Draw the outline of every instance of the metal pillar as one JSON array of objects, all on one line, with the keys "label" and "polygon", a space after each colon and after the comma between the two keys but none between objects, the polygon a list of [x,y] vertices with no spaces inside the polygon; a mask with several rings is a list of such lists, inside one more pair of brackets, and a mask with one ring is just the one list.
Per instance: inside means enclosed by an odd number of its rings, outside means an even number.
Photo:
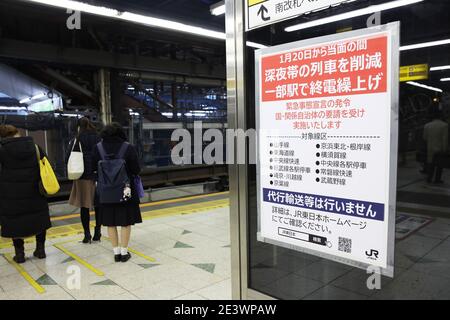
[{"label": "metal pillar", "polygon": [[102,121],[104,125],[106,125],[112,122],[111,99],[111,87],[110,74],[109,70],[103,69],[103,68],[99,70],[99,75],[100,97],[100,116]]},{"label": "metal pillar", "polygon": [[[245,88],[245,56],[246,52],[245,39],[245,27],[244,0],[226,0],[226,43],[227,65],[227,93],[228,115],[228,128],[233,130],[240,129],[246,130],[245,99],[246,95]],[[247,165],[237,165],[237,160],[240,153],[248,151],[244,150],[234,150],[234,156],[233,163],[229,163],[229,173],[230,195],[231,256],[232,294],[232,299],[246,299],[248,282],[247,275],[247,241],[246,237],[248,196],[247,177]]]}]

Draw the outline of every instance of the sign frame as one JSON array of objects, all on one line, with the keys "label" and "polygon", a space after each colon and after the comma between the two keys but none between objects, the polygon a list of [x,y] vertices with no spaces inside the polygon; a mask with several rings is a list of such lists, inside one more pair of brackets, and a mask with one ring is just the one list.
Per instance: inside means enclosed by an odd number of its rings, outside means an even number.
[{"label": "sign frame", "polygon": [[[245,28],[247,32],[253,30],[274,24],[280,22],[289,20],[308,13],[327,9],[331,7],[331,4],[325,4],[322,6],[313,9],[298,13],[288,15],[288,16],[277,18],[279,19],[271,19],[267,21],[251,27],[250,12],[250,8],[254,6],[259,6],[260,4],[264,6],[263,4],[274,0],[245,0]],[[337,6],[353,0],[336,0],[339,2],[332,6]],[[252,1],[256,3],[253,4],[249,3]],[[307,1],[303,0],[301,1]]]},{"label": "sign frame", "polygon": [[261,206],[262,202],[261,195],[261,164],[259,157],[260,153],[260,127],[261,89],[259,86],[261,74],[261,59],[263,55],[275,54],[295,48],[309,47],[324,43],[371,35],[382,32],[388,32],[391,36],[390,46],[391,72],[388,84],[390,87],[391,110],[390,115],[390,139],[389,180],[389,197],[388,206],[385,216],[388,220],[387,225],[387,240],[388,244],[387,251],[387,268],[376,267],[374,271],[388,277],[394,278],[395,234],[396,200],[397,192],[397,174],[399,115],[399,73],[400,63],[399,59],[400,53],[400,22],[393,22],[388,24],[336,34],[298,41],[277,46],[255,50],[255,108],[257,139],[256,148],[258,162],[256,166],[257,186],[257,240],[262,242],[312,255],[358,268],[367,270],[371,264],[343,258],[330,254],[282,242],[274,239],[266,238],[261,235]]}]

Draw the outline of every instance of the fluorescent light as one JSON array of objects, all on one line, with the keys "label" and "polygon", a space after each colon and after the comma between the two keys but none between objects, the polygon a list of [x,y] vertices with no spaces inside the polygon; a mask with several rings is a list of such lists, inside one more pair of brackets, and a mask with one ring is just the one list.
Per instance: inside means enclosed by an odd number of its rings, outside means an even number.
[{"label": "fluorescent light", "polygon": [[211,6],[210,9],[212,15],[219,16],[223,14],[225,14],[225,5],[224,1],[221,1]]},{"label": "fluorescent light", "polygon": [[249,41],[246,42],[247,46],[259,49],[266,48],[267,46],[257,43]]},{"label": "fluorescent light", "polygon": [[444,39],[446,40],[433,41],[429,42],[421,43],[410,45],[400,47],[400,51],[403,51],[417,49],[435,46],[446,45],[450,44],[450,39]]},{"label": "fluorescent light", "polygon": [[433,91],[434,91],[442,93],[443,91],[444,90],[435,87],[429,86],[419,83],[411,81],[407,82],[407,84],[414,86],[419,87]]},{"label": "fluorescent light", "polygon": [[450,78],[443,78],[439,81],[444,82],[446,82],[450,81]]},{"label": "fluorescent light", "polygon": [[[226,34],[223,32],[219,32],[174,21],[147,16],[142,15],[129,12],[121,12],[117,10],[109,8],[87,4],[79,1],[65,0],[23,0],[25,1],[47,5],[55,7],[70,9],[74,10],[107,17],[114,18],[134,23],[138,23],[149,26],[172,30],[172,31],[189,33],[194,35],[213,38],[222,40],[226,40]],[[252,42],[247,42],[247,45],[254,48],[266,48],[264,45]]]},{"label": "fluorescent light", "polygon": [[201,36],[210,37],[224,40],[226,36],[224,32],[218,32],[199,27],[194,26],[169,20],[146,16],[129,12],[120,12],[117,10],[109,8],[91,5],[79,1],[63,0],[26,0],[26,1],[48,5],[56,7],[65,8],[97,15],[109,17],[155,27],[194,34]]},{"label": "fluorescent light", "polygon": [[114,9],[98,6],[91,5],[83,2],[68,0],[26,0],[26,1],[43,4],[62,8],[71,9],[71,10],[84,12],[108,17],[114,17],[118,15],[119,11]]},{"label": "fluorescent light", "polygon": [[0,106],[0,110],[10,111],[14,111],[27,110],[25,107],[14,107]]},{"label": "fluorescent light", "polygon": [[450,70],[450,65],[446,65],[448,66],[444,66],[432,67],[431,66],[430,71],[437,71],[446,70]]},{"label": "fluorescent light", "polygon": [[373,5],[368,7],[340,14],[308,22],[295,25],[285,28],[285,32],[291,32],[312,27],[326,24],[334,22],[348,19],[356,17],[370,14],[395,8],[413,4],[424,1],[425,0],[397,0],[377,5]]},{"label": "fluorescent light", "polygon": [[145,25],[167,29],[180,32],[184,32],[197,35],[224,40],[226,37],[225,33],[221,32],[214,31],[207,29],[173,21],[169,20],[161,19],[128,12],[125,12],[117,14],[116,18],[127,21],[131,22],[140,23]]},{"label": "fluorescent light", "polygon": [[41,93],[39,94],[38,94],[29,98],[26,98],[19,101],[22,105],[24,103],[31,102],[32,100],[36,100],[44,97],[47,95],[45,93]]}]

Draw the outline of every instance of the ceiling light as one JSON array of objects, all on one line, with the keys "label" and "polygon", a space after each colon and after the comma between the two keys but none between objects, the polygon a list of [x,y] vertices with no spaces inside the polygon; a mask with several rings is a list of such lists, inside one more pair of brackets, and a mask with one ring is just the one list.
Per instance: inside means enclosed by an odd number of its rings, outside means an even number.
[{"label": "ceiling light", "polygon": [[257,43],[249,41],[246,42],[247,46],[259,49],[266,48],[267,46]]},{"label": "ceiling light", "polygon": [[69,9],[76,11],[79,11],[109,17],[114,17],[118,15],[119,11],[114,9],[98,6],[91,5],[83,2],[68,0],[26,0],[26,1],[43,4],[47,5]]},{"label": "ceiling light", "polygon": [[37,3],[84,12],[92,14],[104,16],[141,24],[182,32],[220,39],[225,39],[225,33],[206,29],[169,20],[146,16],[129,12],[120,12],[117,10],[109,8],[91,5],[82,2],[69,0],[25,0],[30,2]]},{"label": "ceiling light", "polygon": [[446,70],[450,70],[450,65],[446,65],[448,66],[444,66],[432,67],[431,66],[430,71],[437,71]]},{"label": "ceiling light", "polygon": [[444,90],[435,87],[429,86],[419,83],[411,81],[405,83],[407,83],[407,84],[418,87],[442,93],[443,91]]},{"label": "ceiling light", "polygon": [[0,106],[0,110],[3,111],[18,111],[25,110],[23,111],[28,110],[24,107],[12,107],[4,106]]},{"label": "ceiling light", "polygon": [[308,22],[295,25],[285,28],[285,32],[291,32],[312,27],[326,24],[334,22],[348,19],[356,17],[370,14],[395,8],[413,4],[424,1],[425,0],[397,0],[377,5],[373,5],[368,7],[340,14],[320,19],[315,20]]},{"label": "ceiling light", "polygon": [[210,8],[211,14],[217,16],[221,16],[219,15],[225,14],[225,5],[224,1],[221,1],[217,3],[212,5]]},{"label": "ceiling light", "polygon": [[[23,0],[30,2],[48,5],[55,7],[70,9],[87,13],[109,17],[134,23],[138,23],[149,26],[172,30],[172,31],[190,33],[198,36],[207,37],[223,40],[226,40],[226,34],[223,32],[214,31],[209,29],[194,26],[174,21],[147,16],[142,15],[129,12],[120,12],[114,9],[92,5],[77,1],[67,0]],[[252,42],[247,42],[247,45],[254,48],[264,48],[267,46]]]},{"label": "ceiling light", "polygon": [[417,49],[429,47],[444,45],[446,45],[450,44],[450,39],[444,39],[446,40],[433,41],[429,42],[421,43],[410,45],[400,47],[400,51],[403,51]]},{"label": "ceiling light", "polygon": [[44,97],[47,95],[44,93],[40,93],[42,94],[38,94],[29,98],[26,98],[19,101],[22,105],[24,103],[31,102],[32,100],[36,100]]},{"label": "ceiling light", "polygon": [[444,82],[446,82],[450,81],[450,78],[443,78],[439,81]]}]

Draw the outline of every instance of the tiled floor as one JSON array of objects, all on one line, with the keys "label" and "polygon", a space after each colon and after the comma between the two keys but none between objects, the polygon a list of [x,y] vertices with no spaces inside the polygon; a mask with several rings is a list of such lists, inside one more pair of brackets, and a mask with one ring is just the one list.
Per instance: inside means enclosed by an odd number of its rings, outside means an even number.
[{"label": "tiled floor", "polygon": [[[47,259],[41,261],[30,257],[22,267],[36,282],[41,287],[45,289],[45,293],[38,293],[22,275],[4,257],[0,255],[0,299],[149,299],[231,299],[229,219],[229,209],[226,207],[200,212],[173,215],[146,220],[141,224],[134,227],[130,247],[139,254],[132,253],[132,259],[126,263],[114,263],[110,242],[105,239],[100,243],[87,245],[79,243],[80,235],[48,240],[47,245]],[[59,243],[66,250],[86,262],[103,275],[98,275],[54,246]],[[77,283],[73,268],[80,271],[80,288],[73,288]],[[34,244],[26,244],[27,256],[31,256]],[[12,248],[0,249],[0,254],[12,253]]]}]

